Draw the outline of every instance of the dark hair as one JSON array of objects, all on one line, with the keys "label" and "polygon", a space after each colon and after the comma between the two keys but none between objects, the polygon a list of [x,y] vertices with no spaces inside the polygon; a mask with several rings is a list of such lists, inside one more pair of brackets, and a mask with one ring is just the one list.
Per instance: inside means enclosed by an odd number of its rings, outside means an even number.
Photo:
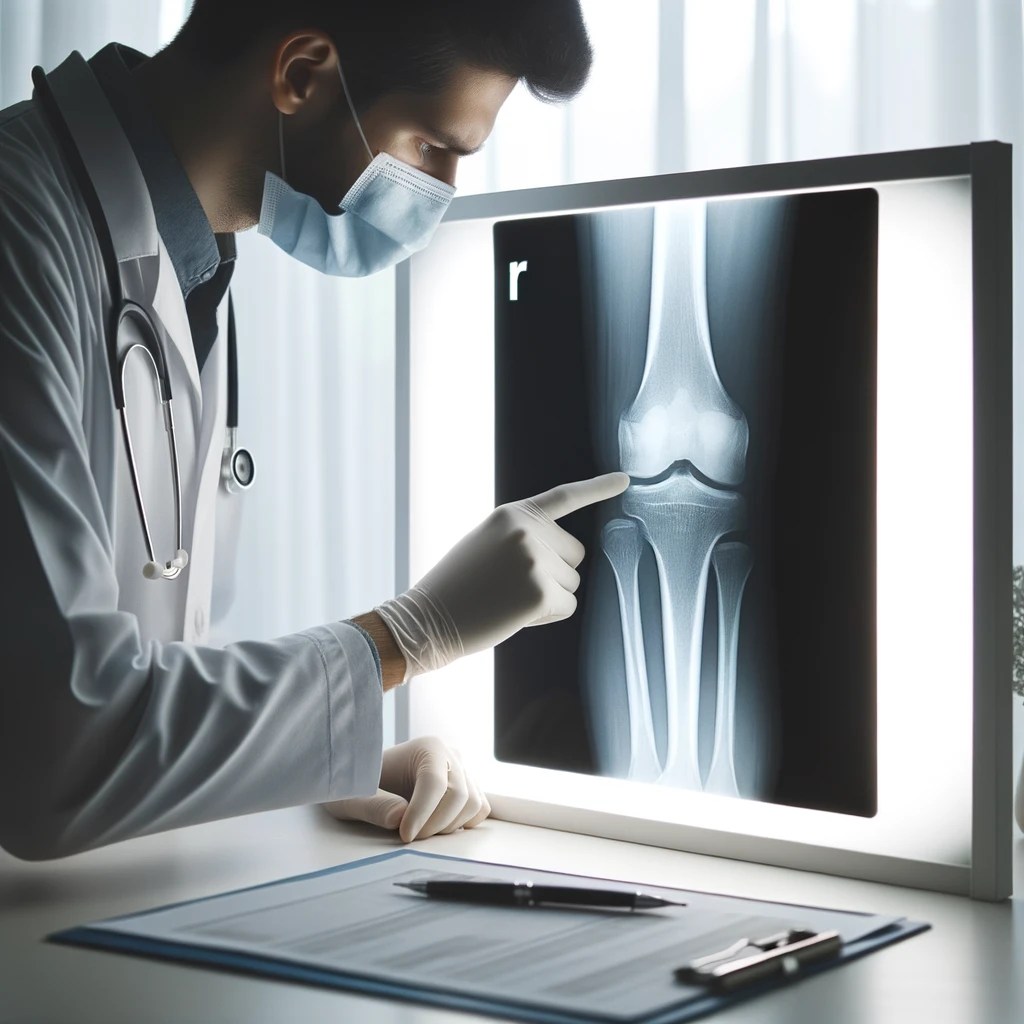
[{"label": "dark hair", "polygon": [[176,42],[207,64],[228,64],[272,31],[283,33],[302,28],[318,28],[330,35],[337,49],[357,107],[364,110],[390,91],[430,93],[441,89],[460,63],[495,71],[522,81],[533,95],[548,102],[572,98],[583,87],[590,69],[592,53],[578,0],[337,0],[196,0]]}]

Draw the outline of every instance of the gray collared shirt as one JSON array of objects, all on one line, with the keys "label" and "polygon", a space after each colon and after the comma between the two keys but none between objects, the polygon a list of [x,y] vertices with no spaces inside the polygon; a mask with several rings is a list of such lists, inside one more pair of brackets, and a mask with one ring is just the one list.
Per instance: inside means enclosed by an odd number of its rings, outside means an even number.
[{"label": "gray collared shirt", "polygon": [[217,336],[216,310],[229,285],[236,255],[234,234],[215,234],[185,171],[135,82],[131,71],[147,58],[136,50],[111,42],[96,54],[89,62],[131,145],[151,194],[157,226],[175,270],[185,301],[200,371]]}]

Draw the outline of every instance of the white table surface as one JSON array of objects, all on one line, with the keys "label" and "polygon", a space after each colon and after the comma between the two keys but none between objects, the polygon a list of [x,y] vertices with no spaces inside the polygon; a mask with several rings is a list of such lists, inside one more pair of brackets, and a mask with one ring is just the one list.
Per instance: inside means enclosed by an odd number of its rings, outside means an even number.
[{"label": "white table surface", "polygon": [[[0,1021],[12,1024],[128,1024],[172,1022],[355,1022],[367,1024],[479,1024],[489,1018],[42,942],[50,932],[95,920],[306,872],[398,848],[390,835],[365,826],[338,824],[317,809],[305,808],[256,815],[132,841],[57,862],[27,865],[0,853]],[[491,820],[477,829],[415,844],[424,851],[680,887],[902,915],[931,922],[932,930],[855,962],[712,1017],[723,1024],[1016,1024],[1024,1023],[1024,898],[992,906],[954,897],[694,855]],[[1016,892],[1024,894],[1024,838],[1015,835]]]}]

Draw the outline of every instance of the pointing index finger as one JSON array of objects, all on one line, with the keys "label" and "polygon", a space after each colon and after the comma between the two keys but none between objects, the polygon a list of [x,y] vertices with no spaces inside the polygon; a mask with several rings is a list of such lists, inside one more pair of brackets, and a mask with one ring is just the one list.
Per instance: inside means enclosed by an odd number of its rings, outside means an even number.
[{"label": "pointing index finger", "polygon": [[534,497],[532,502],[552,519],[556,520],[579,509],[621,494],[629,486],[630,478],[626,473],[614,472],[589,479],[559,485]]}]

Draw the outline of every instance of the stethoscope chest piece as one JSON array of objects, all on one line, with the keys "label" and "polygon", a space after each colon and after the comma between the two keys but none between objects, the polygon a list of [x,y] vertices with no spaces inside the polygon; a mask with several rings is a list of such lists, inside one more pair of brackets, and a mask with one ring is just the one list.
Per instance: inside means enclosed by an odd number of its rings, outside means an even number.
[{"label": "stethoscope chest piece", "polygon": [[221,477],[225,489],[231,494],[237,494],[250,488],[255,480],[255,464],[251,452],[246,448],[238,446],[236,442],[236,427],[229,427],[227,441],[222,458]]}]

